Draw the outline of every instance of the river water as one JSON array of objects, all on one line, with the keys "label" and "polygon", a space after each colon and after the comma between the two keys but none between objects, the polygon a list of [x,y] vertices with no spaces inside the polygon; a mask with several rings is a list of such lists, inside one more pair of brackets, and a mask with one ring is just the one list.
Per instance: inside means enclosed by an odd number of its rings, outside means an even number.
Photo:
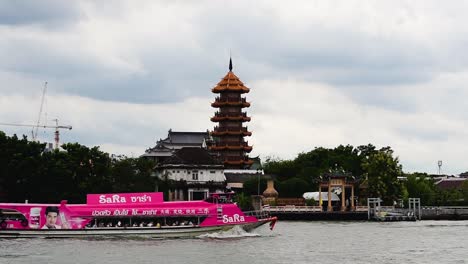
[{"label": "river water", "polygon": [[33,264],[48,263],[88,263],[92,264],[111,263],[227,263],[400,263],[468,263],[468,221],[430,221],[408,222],[296,222],[282,221],[277,223],[274,231],[270,231],[266,226],[256,230],[252,233],[246,233],[238,229],[227,232],[207,235],[192,239],[102,239],[98,240],[78,239],[0,239],[0,264],[29,263]]}]

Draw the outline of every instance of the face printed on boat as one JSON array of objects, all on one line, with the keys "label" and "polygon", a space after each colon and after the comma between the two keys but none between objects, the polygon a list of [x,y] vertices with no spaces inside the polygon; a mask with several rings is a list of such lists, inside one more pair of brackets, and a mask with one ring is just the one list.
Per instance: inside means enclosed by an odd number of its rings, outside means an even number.
[{"label": "face printed on boat", "polygon": [[54,227],[57,221],[58,214],[55,212],[48,212],[46,216],[46,226],[50,227]]}]

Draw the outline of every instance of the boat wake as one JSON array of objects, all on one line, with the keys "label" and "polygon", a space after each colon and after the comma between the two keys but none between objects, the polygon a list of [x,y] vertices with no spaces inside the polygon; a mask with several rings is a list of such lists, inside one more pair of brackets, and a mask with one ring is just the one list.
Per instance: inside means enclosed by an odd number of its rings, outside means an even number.
[{"label": "boat wake", "polygon": [[236,226],[231,229],[227,231],[223,231],[206,234],[205,234],[198,236],[198,238],[205,239],[233,239],[249,237],[257,237],[261,236],[259,234],[247,232],[244,230],[239,226]]}]

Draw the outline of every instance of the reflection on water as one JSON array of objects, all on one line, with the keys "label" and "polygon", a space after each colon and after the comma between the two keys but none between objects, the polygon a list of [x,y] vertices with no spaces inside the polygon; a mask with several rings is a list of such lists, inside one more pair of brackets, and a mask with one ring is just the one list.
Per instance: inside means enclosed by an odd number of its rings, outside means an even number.
[{"label": "reflection on water", "polygon": [[0,239],[0,264],[31,263],[153,263],[324,263],[468,263],[468,221],[434,221],[378,223],[374,222],[293,222],[279,221],[273,232],[264,226],[250,234],[238,229],[231,230],[226,233],[215,233],[192,239],[102,239],[98,240],[82,239]]}]

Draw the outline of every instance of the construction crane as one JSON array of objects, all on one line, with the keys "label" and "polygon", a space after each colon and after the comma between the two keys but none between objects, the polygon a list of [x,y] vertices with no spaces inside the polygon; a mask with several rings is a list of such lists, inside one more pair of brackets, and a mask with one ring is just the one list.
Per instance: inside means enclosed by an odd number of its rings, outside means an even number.
[{"label": "construction crane", "polygon": [[47,128],[54,128],[55,130],[54,135],[55,133],[55,138],[54,136],[55,142],[55,149],[58,149],[59,147],[59,138],[60,140],[59,133],[59,129],[66,129],[71,130],[72,128],[72,126],[67,126],[69,125],[63,126],[58,124],[58,119],[54,119],[53,122],[54,120],[56,124],[55,126],[41,125],[22,124],[6,123],[0,123],[0,125],[11,126],[29,127],[38,128],[36,127]]},{"label": "construction crane", "polygon": [[45,97],[46,92],[47,88],[47,82],[45,82],[44,87],[42,93],[42,95],[40,107],[38,116],[37,125],[33,127],[32,134],[32,140],[35,141],[37,137],[38,129],[40,125],[41,117],[42,114]]}]

